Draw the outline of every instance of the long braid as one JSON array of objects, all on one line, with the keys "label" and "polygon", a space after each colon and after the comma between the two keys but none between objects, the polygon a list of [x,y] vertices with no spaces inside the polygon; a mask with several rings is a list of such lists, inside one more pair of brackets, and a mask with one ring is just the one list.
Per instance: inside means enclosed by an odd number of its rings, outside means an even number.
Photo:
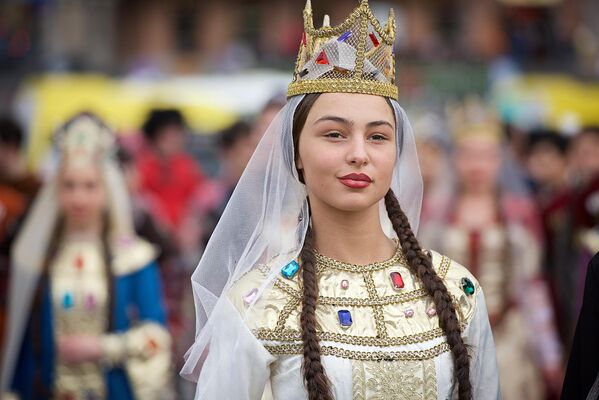
[{"label": "long braid", "polygon": [[461,336],[460,324],[450,295],[443,281],[434,271],[430,257],[426,256],[419,244],[411,228],[408,220],[392,190],[389,190],[385,197],[386,208],[394,229],[398,236],[404,253],[406,257],[410,271],[418,277],[428,295],[433,299],[439,320],[439,324],[443,331],[450,347],[454,362],[454,377],[458,384],[459,400],[472,400],[472,386],[470,380],[470,364],[468,350]]},{"label": "long braid", "polygon": [[311,228],[308,229],[300,256],[302,263],[302,282],[303,286],[302,307],[300,319],[304,356],[303,365],[302,367],[309,400],[332,400],[331,385],[329,380],[325,373],[321,358],[321,350],[319,340],[316,331],[316,311],[318,295],[319,290],[316,269],[316,263],[313,242],[313,234]]},{"label": "long braid", "polygon": [[103,215],[101,236],[102,254],[104,261],[105,271],[105,275],[107,282],[108,317],[107,332],[111,332],[114,327],[114,306],[116,302],[116,293],[114,289],[114,275],[112,269],[112,253],[110,243],[110,233],[111,229],[109,216],[107,212],[104,212]]}]

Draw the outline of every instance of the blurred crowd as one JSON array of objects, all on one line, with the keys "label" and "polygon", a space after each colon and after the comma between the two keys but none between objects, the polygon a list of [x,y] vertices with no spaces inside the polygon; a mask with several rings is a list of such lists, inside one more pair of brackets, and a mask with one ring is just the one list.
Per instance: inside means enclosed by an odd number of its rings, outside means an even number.
[{"label": "blurred crowd", "polygon": [[[404,105],[414,130],[425,188],[419,237],[425,247],[438,250],[471,269],[483,286],[496,344],[504,399],[557,399],[581,303],[587,264],[599,248],[599,125],[570,111],[569,118],[554,120],[534,112],[521,122],[497,103],[494,93],[508,81],[529,72],[553,72],[595,83],[599,77],[599,3],[590,0],[488,1],[399,1],[373,2],[373,10],[395,8],[398,16],[400,104]],[[35,113],[17,108],[14,93],[29,74],[101,71],[118,76],[155,80],[182,74],[240,73],[259,67],[292,68],[302,30],[300,1],[205,2],[173,1],[7,1],[0,11],[0,66],[0,104],[3,116],[0,120],[0,336],[7,331],[8,285],[11,278],[11,248],[44,181],[43,168],[32,169],[26,148],[31,141],[23,115],[34,118]],[[132,203],[132,217],[137,235],[160,248],[158,263],[167,328],[172,337],[172,372],[178,398],[192,398],[194,388],[175,377],[196,331],[190,277],[211,234],[264,131],[286,101],[284,93],[273,93],[258,113],[238,115],[237,120],[218,132],[194,132],[182,111],[169,106],[150,109],[135,131],[119,136],[117,157]],[[316,16],[329,12],[334,22],[354,7],[354,2],[313,2]]]}]

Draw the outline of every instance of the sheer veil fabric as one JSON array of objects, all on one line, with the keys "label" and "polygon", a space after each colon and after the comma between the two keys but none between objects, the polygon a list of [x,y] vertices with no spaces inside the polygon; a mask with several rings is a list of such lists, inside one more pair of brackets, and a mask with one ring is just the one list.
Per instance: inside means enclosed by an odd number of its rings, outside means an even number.
[{"label": "sheer veil fabric", "polygon": [[[229,288],[245,274],[260,266],[265,278],[240,317],[242,321],[252,318],[252,313],[257,311],[256,300],[272,286],[282,267],[298,257],[310,220],[306,188],[299,180],[295,167],[292,128],[294,112],[304,95],[291,97],[269,126],[244,172],[218,224],[192,277],[192,284],[196,310],[196,335],[194,343],[187,353],[181,375],[196,382],[202,372],[202,382],[206,376],[201,370],[212,345],[218,347],[218,358],[235,357],[235,351],[243,351],[244,329],[222,329],[222,319],[227,317],[224,310],[230,310],[227,294]],[[396,101],[390,100],[395,115],[398,156],[395,164],[391,188],[395,193],[415,232],[418,228],[423,189],[413,133],[405,112]],[[380,199],[381,225],[389,237],[396,237],[385,210],[384,199]],[[228,371],[206,371],[207,375],[222,374]]]}]

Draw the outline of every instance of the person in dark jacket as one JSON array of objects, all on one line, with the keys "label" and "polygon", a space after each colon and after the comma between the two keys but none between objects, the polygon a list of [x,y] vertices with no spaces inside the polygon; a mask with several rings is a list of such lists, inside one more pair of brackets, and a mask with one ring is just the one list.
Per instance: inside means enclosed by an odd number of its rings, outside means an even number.
[{"label": "person in dark jacket", "polygon": [[587,270],[583,302],[576,329],[562,392],[561,398],[565,400],[592,399],[599,399],[597,391],[589,398],[589,393],[595,382],[598,378],[599,370],[599,252],[592,259]]}]

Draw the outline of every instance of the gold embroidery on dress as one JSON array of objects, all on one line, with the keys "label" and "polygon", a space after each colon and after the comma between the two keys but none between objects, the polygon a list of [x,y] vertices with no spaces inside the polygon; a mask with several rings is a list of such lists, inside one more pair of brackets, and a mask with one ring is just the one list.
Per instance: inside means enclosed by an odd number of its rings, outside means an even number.
[{"label": "gold embroidery on dress", "polygon": [[[339,343],[363,346],[372,346],[385,347],[414,344],[429,341],[445,335],[441,328],[436,328],[431,330],[416,334],[396,337],[379,338],[372,336],[358,336],[328,332],[316,332],[321,341],[330,341]],[[252,330],[252,332],[258,339],[268,341],[293,342],[301,341],[301,331],[292,329],[274,330],[263,328]],[[461,323],[462,330],[466,327],[466,323]]]},{"label": "gold embroidery on dress", "polygon": [[363,362],[357,361],[351,362],[352,368],[352,386],[353,400],[366,400],[366,383],[365,372]]},{"label": "gold embroidery on dress", "polygon": [[[409,361],[418,361],[431,359],[441,354],[450,350],[449,345],[445,342],[426,350],[406,351],[357,351],[331,346],[321,346],[321,354],[327,356],[334,356],[347,359],[369,361],[390,361],[394,360]],[[272,355],[294,355],[303,354],[303,344],[287,344],[273,345],[265,344],[264,346]]]},{"label": "gold embroidery on dress", "polygon": [[[370,298],[332,297],[320,296],[318,300],[318,304],[344,307],[366,307],[379,306],[404,303],[419,299],[427,296],[426,292],[422,289],[418,289],[395,295],[382,297]],[[274,282],[275,287],[279,288],[287,294],[296,298],[301,299],[302,295],[301,291],[295,289],[281,279],[277,278]],[[439,270],[437,272],[440,278],[444,279],[449,269],[452,260],[444,256],[441,261]],[[266,277],[270,272],[268,265],[262,265],[257,267]],[[393,264],[392,266],[401,264]]]},{"label": "gold embroidery on dress", "polygon": [[[372,309],[376,325],[377,336],[383,338],[388,338],[388,333],[386,327],[383,313],[382,306],[373,306]],[[369,297],[371,300],[375,300],[379,298],[374,280],[371,272],[365,272],[363,275],[365,284],[368,292]]]},{"label": "gold embroidery on dress", "polygon": [[397,243],[396,251],[393,257],[385,261],[372,263],[365,265],[358,265],[339,261],[317,253],[315,255],[319,270],[326,269],[334,269],[349,272],[361,273],[366,272],[370,272],[380,270],[398,265],[405,265],[407,262],[399,245]]},{"label": "gold embroidery on dress", "polygon": [[[62,337],[70,335],[100,335],[105,332],[108,322],[108,281],[106,277],[100,241],[74,240],[63,244],[50,268],[50,275],[54,336],[57,340]],[[97,398],[104,398],[106,394],[104,371],[97,363],[89,362],[73,365],[64,363],[60,357],[56,357],[53,395],[57,398],[68,396],[74,399]]]},{"label": "gold embroidery on dress", "polygon": [[352,361],[353,400],[394,400],[398,399],[413,400],[423,400],[436,399],[436,380],[434,360],[410,361],[406,362],[386,361],[375,362],[365,361]]},{"label": "gold embroidery on dress", "polygon": [[298,307],[300,303],[300,299],[291,297],[279,315],[275,329],[275,331],[281,331],[285,329],[285,324],[290,314]]}]

